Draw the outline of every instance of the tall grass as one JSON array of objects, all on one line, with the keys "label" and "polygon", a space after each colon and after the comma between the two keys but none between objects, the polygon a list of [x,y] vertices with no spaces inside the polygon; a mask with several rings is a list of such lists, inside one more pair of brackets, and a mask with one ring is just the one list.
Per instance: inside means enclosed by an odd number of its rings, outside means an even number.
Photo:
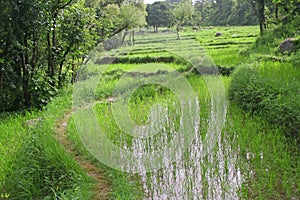
[{"label": "tall grass", "polygon": [[[37,111],[24,116],[18,115],[3,121],[0,126],[4,133],[6,134],[1,141],[1,155],[6,155],[1,163],[1,178],[0,193],[8,195],[10,199],[90,199],[92,194],[90,190],[93,181],[65,151],[55,139],[53,127],[55,126],[57,120],[62,117],[66,110],[70,108],[70,89],[66,94],[62,94],[54,100],[41,112]],[[41,118],[32,125],[26,126],[25,121],[30,118],[35,118],[37,117]]]},{"label": "tall grass", "polygon": [[[242,171],[242,184],[237,191],[241,199],[288,199],[299,197],[298,191],[299,187],[298,183],[300,167],[298,160],[297,147],[295,143],[290,143],[283,133],[281,129],[269,123],[264,118],[246,113],[233,103],[229,108],[224,129],[222,135],[226,148],[232,149],[237,158],[236,168]],[[147,85],[136,90],[132,95],[129,102],[129,106],[131,117],[140,125],[147,123],[147,115],[152,104],[159,103],[169,106],[170,100],[174,98],[171,92],[157,85]],[[111,110],[111,103],[104,102],[96,105],[94,109],[97,113],[98,121],[109,139],[121,148],[125,143],[130,146],[132,140],[132,136],[124,137],[124,133],[116,123]],[[210,111],[210,95],[204,79],[200,76],[193,74],[188,74],[187,79],[193,88],[199,95],[201,124],[201,133],[206,133],[208,125],[208,118]],[[113,171],[112,173],[114,190],[113,195],[115,199],[132,199],[136,197],[142,198],[139,188],[138,193],[132,188],[136,187],[137,182],[127,182],[123,178],[130,175],[123,173],[120,180],[114,174],[119,172]],[[204,161],[200,161],[204,170],[213,170],[214,175],[209,174],[208,178],[204,172],[201,182],[204,196],[209,197],[210,186],[208,182],[209,178],[222,177],[221,170],[215,163],[209,163],[209,158],[205,157]],[[73,126],[69,132],[69,136],[79,148],[82,148],[85,152]],[[97,91],[101,91],[101,88],[107,88],[106,83],[110,87],[114,88],[120,77],[114,77],[113,83],[103,82],[97,86]],[[230,77],[222,77],[224,84],[228,88],[233,84]],[[222,190],[226,191],[230,189],[227,182],[223,180]],[[155,141],[159,144],[160,139],[163,135],[169,133],[157,134]],[[118,68],[126,67],[126,65],[119,64],[113,66],[114,71]],[[246,81],[246,77],[251,77],[251,73],[247,73],[241,79]],[[226,163],[233,162],[231,157],[228,156]],[[146,185],[151,186],[151,178]],[[228,175],[231,168],[226,168]],[[131,180],[136,180],[137,177],[131,177]],[[162,188],[151,188],[154,190],[159,190]],[[173,121],[179,124],[175,117]],[[205,77],[208,78],[214,79],[214,77]]]},{"label": "tall grass", "polygon": [[[300,80],[297,68],[288,63],[283,63],[267,61],[266,62],[256,63],[251,68],[241,67],[237,71],[232,78],[222,78],[229,89],[229,96],[232,101],[232,104],[229,109],[223,134],[229,138],[230,148],[234,148],[238,155],[239,160],[238,167],[241,168],[243,175],[243,183],[240,189],[239,194],[242,199],[290,199],[299,197],[299,187],[298,183],[299,175],[299,168],[297,144],[284,135],[284,131],[299,130],[297,123],[299,113],[297,99],[299,99],[298,80]],[[202,30],[198,32],[196,38],[205,50],[210,54],[217,64],[226,67],[244,65],[248,62],[256,62],[256,56],[243,57],[238,53],[248,46],[250,42],[254,42],[258,34],[258,27],[242,27],[238,28],[226,27],[220,27],[207,30]],[[188,77],[189,81],[199,93],[199,99],[202,105],[209,105],[209,95],[202,83],[203,81],[200,77],[193,75]],[[139,108],[143,110],[142,112],[132,109],[132,115],[137,119],[145,119],[145,110],[149,109],[146,105],[152,101],[147,98],[148,92],[142,90],[140,94],[146,101],[136,102]],[[158,43],[154,43],[153,47],[143,53],[155,53],[155,47],[160,52],[164,46]],[[209,106],[202,106],[200,115],[205,118],[210,110]],[[119,133],[115,124],[109,122],[110,132]],[[207,127],[207,121],[203,120],[200,126],[205,130]],[[105,113],[106,119],[112,119],[108,108]],[[143,43],[143,46],[139,46],[140,50],[149,48],[149,44]],[[215,32],[222,32],[223,36],[219,38],[214,37]],[[149,42],[158,39],[153,34]],[[114,65],[121,68],[126,65]],[[103,109],[105,105],[97,105]],[[135,98],[141,99],[138,94]],[[141,56],[144,54],[140,53],[136,56]],[[115,87],[113,83],[110,87]],[[287,109],[290,105],[292,109]],[[106,87],[104,83],[101,86]],[[130,56],[134,55],[133,51]],[[168,98],[168,94],[164,99]],[[100,113],[104,113],[102,109]]]},{"label": "tall grass", "polygon": [[229,111],[226,123],[227,124],[224,131],[231,137],[231,147],[236,149],[240,161],[239,165],[244,173],[244,180],[240,192],[241,199],[290,199],[299,197],[299,184],[298,184],[300,168],[299,157],[297,154],[297,145],[294,143],[290,143],[283,133],[282,130],[272,125],[266,120],[258,116],[253,116],[247,113],[242,112],[236,105],[231,105]]},{"label": "tall grass", "polygon": [[265,117],[270,123],[276,125],[285,129],[288,135],[293,135],[299,142],[300,118],[300,102],[297,100],[300,98],[299,89],[300,82],[299,81],[300,73],[295,67],[287,63],[280,63],[264,62],[255,66],[249,67],[241,67],[233,76],[233,78],[229,92],[230,99],[236,103],[245,111]]}]

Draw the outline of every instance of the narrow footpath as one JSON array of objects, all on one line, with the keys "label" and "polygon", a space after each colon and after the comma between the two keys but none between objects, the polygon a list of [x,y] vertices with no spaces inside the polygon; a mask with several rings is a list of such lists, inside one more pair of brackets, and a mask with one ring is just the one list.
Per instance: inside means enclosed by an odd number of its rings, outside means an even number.
[{"label": "narrow footpath", "polygon": [[110,199],[111,187],[103,174],[96,165],[92,164],[92,163],[77,152],[76,151],[72,146],[72,145],[67,136],[67,124],[68,120],[71,116],[72,112],[67,112],[64,117],[58,121],[55,127],[56,137],[59,142],[65,149],[77,162],[86,173],[96,181],[96,183],[93,189],[95,194],[93,199],[96,200],[108,200]]}]

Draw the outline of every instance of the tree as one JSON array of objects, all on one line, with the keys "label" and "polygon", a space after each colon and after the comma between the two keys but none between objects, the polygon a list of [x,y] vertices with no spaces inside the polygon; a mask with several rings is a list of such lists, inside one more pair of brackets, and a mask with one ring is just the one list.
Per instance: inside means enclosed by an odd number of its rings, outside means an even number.
[{"label": "tree", "polygon": [[60,54],[57,55],[58,59],[58,68],[57,75],[59,84],[63,83],[68,75],[67,73],[71,71],[71,82],[75,82],[75,75],[77,70],[75,66],[80,66],[85,58],[86,54],[94,47],[99,37],[97,34],[97,27],[102,25],[95,19],[95,15],[94,10],[84,6],[84,1],[79,1],[79,2],[71,6],[64,10],[61,14],[59,22],[60,26],[58,29]]},{"label": "tree", "polygon": [[63,84],[64,86],[64,81],[69,81],[69,77],[74,80],[74,75],[76,72],[75,65],[81,63],[89,49],[96,44],[96,27],[98,26],[95,13],[91,8],[85,7],[85,2],[81,0],[76,1],[70,0],[51,1],[47,0],[36,0],[26,1],[12,0],[10,1],[1,1],[0,6],[0,41],[0,57],[2,58],[0,64],[0,103],[1,111],[6,110],[15,110],[22,107],[39,106],[45,105]]},{"label": "tree", "polygon": [[205,21],[203,20],[207,19],[212,11],[211,4],[210,2],[202,1],[196,1],[194,6],[193,19],[193,24],[199,27],[200,29],[200,25]]},{"label": "tree", "polygon": [[297,14],[300,14],[300,1],[296,0],[272,0],[266,2],[266,11],[265,13],[266,17],[266,21],[269,23],[273,23],[277,25],[282,22],[282,23],[286,24],[294,18],[297,17]]},{"label": "tree", "polygon": [[257,16],[259,21],[260,33],[262,35],[266,27],[266,23],[265,10],[265,0],[254,0],[249,2],[253,3],[252,4],[252,8],[253,7],[255,12]]},{"label": "tree", "polygon": [[249,2],[242,0],[237,0],[234,4],[234,5],[231,9],[230,16],[229,14],[228,20],[228,24],[233,25],[254,25],[258,24],[258,20],[256,16],[255,17],[255,13],[251,7],[251,6],[249,3]]},{"label": "tree", "polygon": [[168,26],[171,24],[172,16],[172,15],[169,2],[160,1],[158,2],[154,2],[153,4],[147,5],[146,11],[147,11],[146,21],[149,26],[153,26],[155,32],[158,32],[158,27],[161,26]]},{"label": "tree", "polygon": [[[124,44],[125,38],[128,32],[128,30],[138,27],[143,26],[146,24],[145,17],[146,17],[146,13],[145,8],[141,5],[132,3],[128,3],[120,7],[119,18],[119,26],[124,28],[125,30],[125,32],[122,39],[122,44]],[[134,38],[134,33],[133,29],[132,31],[133,37]],[[134,43],[134,39],[133,38],[133,44]]]},{"label": "tree", "polygon": [[[36,42],[40,35],[40,34],[44,29],[42,25],[43,21],[41,19],[43,14],[38,11],[41,10],[41,2],[36,0],[30,1],[19,1],[13,0],[11,1],[1,1],[1,9],[0,7],[1,19],[0,21],[1,25],[1,40],[0,49],[2,49],[1,57],[4,59],[1,68],[2,83],[0,87],[1,89],[1,96],[7,103],[3,108],[7,107],[6,109],[10,110],[14,109],[13,106],[18,106],[22,104],[29,107],[31,98],[29,91],[29,81],[32,74],[32,69],[35,69],[38,51],[36,47]],[[7,89],[10,88],[14,88],[18,95],[8,94]],[[16,103],[10,104],[6,101],[12,100]],[[6,86],[6,81],[10,83]],[[4,75],[10,75],[7,77]],[[21,92],[23,96],[20,96]],[[4,99],[8,96],[8,99]]]},{"label": "tree", "polygon": [[257,11],[259,23],[260,30],[260,34],[263,34],[264,29],[266,28],[266,24],[265,9],[265,0],[257,0]]},{"label": "tree", "polygon": [[208,0],[196,0],[194,7],[193,24],[197,26],[204,25],[222,26],[227,25],[254,25],[258,23],[257,16],[249,2],[244,0],[220,0],[216,1]]},{"label": "tree", "polygon": [[183,0],[177,5],[176,5],[173,11],[173,13],[175,20],[175,24],[174,24],[177,34],[177,39],[180,39],[179,34],[180,29],[182,24],[191,18],[193,14],[193,6],[191,1],[187,0]]}]

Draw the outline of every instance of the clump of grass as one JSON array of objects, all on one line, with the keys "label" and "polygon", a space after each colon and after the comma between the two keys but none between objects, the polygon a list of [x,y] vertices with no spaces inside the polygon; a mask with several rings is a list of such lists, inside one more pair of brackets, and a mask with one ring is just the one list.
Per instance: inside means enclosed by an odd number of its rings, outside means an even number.
[{"label": "clump of grass", "polygon": [[[245,111],[262,116],[268,120],[271,124],[275,124],[286,129],[286,132],[290,135],[294,135],[299,142],[300,118],[299,114],[300,112],[300,107],[298,87],[300,83],[299,80],[300,74],[293,67],[286,64],[279,64],[278,69],[271,63],[267,62],[255,67],[241,67],[234,73],[229,91],[229,98],[233,101]],[[295,71],[292,75],[291,71]]]},{"label": "clump of grass", "polygon": [[22,145],[22,141],[29,137],[26,133],[26,128],[23,126],[26,120],[31,118],[35,118],[36,117],[36,113],[29,113],[25,116],[24,116],[20,114],[11,114],[7,116],[8,115],[4,116],[2,113],[2,118],[0,122],[0,130],[1,134],[0,147],[0,155],[1,153],[0,162],[0,189],[5,185],[5,181],[8,173],[12,170],[12,166],[15,161],[16,163],[16,153],[18,152]]}]

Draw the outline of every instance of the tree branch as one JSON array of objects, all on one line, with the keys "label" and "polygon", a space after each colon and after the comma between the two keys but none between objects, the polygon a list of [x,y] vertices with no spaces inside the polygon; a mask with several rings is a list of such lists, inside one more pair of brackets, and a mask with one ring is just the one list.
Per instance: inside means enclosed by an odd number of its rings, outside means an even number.
[{"label": "tree branch", "polygon": [[59,9],[63,9],[72,3],[73,0],[69,0],[67,3],[60,7],[57,8]]}]

